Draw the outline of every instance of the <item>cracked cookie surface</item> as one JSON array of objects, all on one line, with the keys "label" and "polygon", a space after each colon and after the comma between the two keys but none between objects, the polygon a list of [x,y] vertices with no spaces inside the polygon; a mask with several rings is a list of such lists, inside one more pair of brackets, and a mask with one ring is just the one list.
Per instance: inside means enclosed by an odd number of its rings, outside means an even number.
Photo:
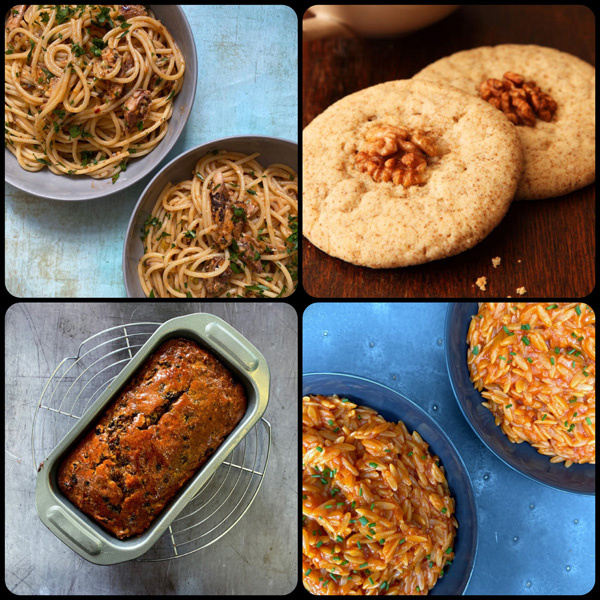
[{"label": "cracked cookie surface", "polygon": [[414,76],[414,80],[425,80],[455,87],[475,96],[480,96],[481,84],[491,79],[501,79],[506,72],[515,73],[527,81],[533,81],[557,104],[550,120],[536,119],[533,126],[523,126],[519,124],[515,127],[523,150],[524,168],[516,193],[516,199],[538,199],[560,196],[590,184],[595,180],[595,68],[588,63],[572,55],[555,49],[533,45],[504,44],[476,48],[456,53],[432,63]]},{"label": "cracked cookie surface", "polygon": [[[451,87],[424,81],[403,80],[384,83],[357,92],[339,100],[311,122],[303,131],[303,233],[313,244],[328,254],[357,265],[379,268],[414,265],[454,255],[474,246],[496,227],[509,208],[522,168],[521,150],[514,128],[501,112],[483,100]],[[406,188],[400,176],[395,184],[393,177],[373,176],[377,171],[357,168],[362,162],[365,145],[375,131],[393,131],[406,130],[409,136],[426,134],[427,139],[435,140],[435,156],[427,155],[427,167],[418,172],[418,179]],[[384,165],[389,142],[385,136],[382,142]]]}]

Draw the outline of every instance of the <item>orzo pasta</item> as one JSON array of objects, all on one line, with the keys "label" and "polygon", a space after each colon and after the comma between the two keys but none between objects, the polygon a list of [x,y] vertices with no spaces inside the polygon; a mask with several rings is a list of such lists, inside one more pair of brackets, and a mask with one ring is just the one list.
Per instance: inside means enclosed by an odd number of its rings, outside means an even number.
[{"label": "orzo pasta", "polygon": [[477,315],[473,316],[468,333],[468,363],[471,379],[486,401],[482,404],[494,414],[496,424],[500,426],[511,442],[528,442],[542,454],[550,456],[550,462],[556,463],[563,462],[567,468],[574,463],[595,463],[595,314],[588,305],[580,303],[481,303]]},{"label": "orzo pasta", "polygon": [[427,594],[454,558],[453,544],[458,524],[455,518],[455,502],[450,494],[443,467],[416,431],[410,434],[402,422],[388,422],[375,411],[339,396],[316,396],[303,397],[303,580],[305,588],[315,594]]}]

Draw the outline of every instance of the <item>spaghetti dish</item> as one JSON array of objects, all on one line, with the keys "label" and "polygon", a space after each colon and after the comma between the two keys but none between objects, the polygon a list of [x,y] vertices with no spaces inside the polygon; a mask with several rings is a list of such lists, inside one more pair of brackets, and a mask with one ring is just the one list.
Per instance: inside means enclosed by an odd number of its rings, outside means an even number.
[{"label": "spaghetti dish", "polygon": [[482,404],[492,412],[496,422],[512,443],[528,442],[540,453],[550,457],[550,463],[563,463],[566,468],[575,463],[595,463],[595,314],[588,305],[580,303],[482,303],[477,314],[472,318],[468,333],[468,365],[471,379],[486,401]]},{"label": "spaghetti dish", "polygon": [[95,178],[112,178],[114,183],[125,169],[129,158],[142,156],[151,152],[167,133],[168,123],[173,111],[173,99],[182,88],[185,61],[172,36],[150,10],[141,5],[17,5],[10,10],[5,26],[5,145],[14,154],[22,168],[28,171],[38,171],[47,167],[55,174],[85,175]]},{"label": "spaghetti dish", "polygon": [[296,172],[286,165],[274,164],[265,169],[257,162],[258,153],[249,155],[233,152],[215,150],[200,159],[191,174],[191,179],[165,186],[142,228],[143,255],[138,264],[138,277],[147,297],[284,297],[290,295],[297,285],[298,235],[298,185]]},{"label": "spaghetti dish", "polygon": [[302,557],[303,582],[306,589],[313,594],[344,595],[426,595],[444,574],[444,570],[454,559],[453,545],[458,525],[455,516],[455,501],[450,493],[444,469],[437,456],[431,454],[428,445],[415,430],[410,434],[403,422],[388,422],[374,410],[337,396],[310,395],[303,398],[303,477],[302,504],[303,508]]}]

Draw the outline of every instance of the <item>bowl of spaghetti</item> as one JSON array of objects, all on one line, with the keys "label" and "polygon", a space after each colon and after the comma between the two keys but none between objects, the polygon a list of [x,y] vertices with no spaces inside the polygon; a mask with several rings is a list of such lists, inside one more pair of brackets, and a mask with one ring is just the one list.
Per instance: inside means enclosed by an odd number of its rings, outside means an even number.
[{"label": "bowl of spaghetti", "polygon": [[592,309],[584,303],[520,303],[454,303],[449,305],[446,321],[446,360],[450,381],[461,411],[476,434],[489,449],[506,464],[527,477],[545,485],[565,491],[584,494],[595,494],[595,317]]},{"label": "bowl of spaghetti", "polygon": [[417,405],[388,387],[361,377],[338,373],[311,373],[303,375],[302,405],[303,423],[303,490],[302,573],[304,587],[313,594],[343,595],[368,594],[389,595],[454,595],[463,593],[471,576],[477,549],[477,512],[473,488],[465,465],[452,443],[437,423]]},{"label": "bowl of spaghetti", "polygon": [[153,171],[177,141],[189,117],[195,96],[197,73],[196,50],[192,32],[181,6],[160,5],[18,5],[8,12],[5,24],[5,180],[23,191],[45,198],[72,201],[90,200],[121,192]]},{"label": "bowl of spaghetti", "polygon": [[265,136],[239,136],[215,140],[192,149],[173,160],[157,173],[141,195],[130,220],[123,251],[123,268],[126,291],[129,297],[201,298],[208,297],[235,298],[275,298],[288,296],[294,292],[298,279],[298,148],[296,142]]}]

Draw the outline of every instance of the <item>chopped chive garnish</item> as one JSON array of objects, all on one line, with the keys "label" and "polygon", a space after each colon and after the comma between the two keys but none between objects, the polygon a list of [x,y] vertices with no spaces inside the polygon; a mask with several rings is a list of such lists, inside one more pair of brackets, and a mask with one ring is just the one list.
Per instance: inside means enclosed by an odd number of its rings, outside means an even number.
[{"label": "chopped chive garnish", "polygon": [[575,426],[575,424],[571,424],[571,425],[568,430],[570,432],[572,431]]},{"label": "chopped chive garnish", "polygon": [[555,363],[554,358],[552,357],[550,357],[551,366],[552,364],[554,367]]},{"label": "chopped chive garnish", "polygon": [[558,305],[557,304],[553,304],[551,305],[547,307],[546,306],[546,310],[550,310],[558,308]]},{"label": "chopped chive garnish", "polygon": [[344,538],[342,536],[338,535],[336,537],[336,541],[341,542],[345,541],[344,540]]},{"label": "chopped chive garnish", "polygon": [[305,576],[307,576],[312,572],[312,568],[311,570],[310,568],[305,571]]},{"label": "chopped chive garnish", "polygon": [[371,467],[376,468],[377,468],[378,464],[373,462],[369,462],[371,463],[368,463]]},{"label": "chopped chive garnish", "polygon": [[323,545],[323,541],[319,540],[316,545],[317,548],[319,548]]},{"label": "chopped chive garnish", "polygon": [[368,523],[369,522],[367,518],[363,515],[359,520],[360,523],[364,526],[366,526]]},{"label": "chopped chive garnish", "polygon": [[507,335],[514,335],[514,332],[511,332],[508,328],[507,326],[503,326],[503,329]]},{"label": "chopped chive garnish", "polygon": [[531,345],[530,344],[530,341],[528,337],[527,336],[523,336],[522,339],[523,343],[527,346]]},{"label": "chopped chive garnish", "polygon": [[450,554],[452,552],[452,548],[450,547],[446,550],[446,554]]},{"label": "chopped chive garnish", "polygon": [[358,549],[362,549],[361,546],[360,541],[357,541],[357,545]]},{"label": "chopped chive garnish", "polygon": [[575,308],[575,310],[578,316],[581,316],[581,310],[578,304]]},{"label": "chopped chive garnish", "polygon": [[555,347],[554,350],[555,353],[558,354],[560,353],[560,349],[559,347]]},{"label": "chopped chive garnish", "polygon": [[502,356],[499,356],[499,359],[506,361],[506,357]]},{"label": "chopped chive garnish", "polygon": [[405,543],[405,538],[402,538],[404,539],[400,540],[399,544],[401,544]]},{"label": "chopped chive garnish", "polygon": [[472,354],[474,355],[478,355],[479,351],[479,347],[477,344],[472,350]]},{"label": "chopped chive garnish", "polygon": [[585,419],[588,424],[589,425],[591,426],[592,425],[591,421],[589,417],[585,417],[587,418]]},{"label": "chopped chive garnish", "polygon": [[547,416],[547,414],[545,414],[543,415],[541,420],[544,421]]},{"label": "chopped chive garnish", "polygon": [[512,407],[514,405],[511,404],[510,404],[506,405],[506,407],[507,409]]},{"label": "chopped chive garnish", "polygon": [[447,512],[447,508],[445,507],[444,506],[441,510],[442,514],[446,514]]},{"label": "chopped chive garnish", "polygon": [[527,362],[529,362],[531,364],[533,363],[533,359],[529,357],[526,358]]},{"label": "chopped chive garnish", "polygon": [[369,563],[364,563],[358,566],[360,567],[357,568],[361,569],[369,565],[367,564]]},{"label": "chopped chive garnish", "polygon": [[521,330],[530,330],[531,328],[529,324],[522,324],[521,326]]},{"label": "chopped chive garnish", "polygon": [[318,446],[316,447],[317,451],[322,452],[323,452],[323,449],[320,447]]}]

